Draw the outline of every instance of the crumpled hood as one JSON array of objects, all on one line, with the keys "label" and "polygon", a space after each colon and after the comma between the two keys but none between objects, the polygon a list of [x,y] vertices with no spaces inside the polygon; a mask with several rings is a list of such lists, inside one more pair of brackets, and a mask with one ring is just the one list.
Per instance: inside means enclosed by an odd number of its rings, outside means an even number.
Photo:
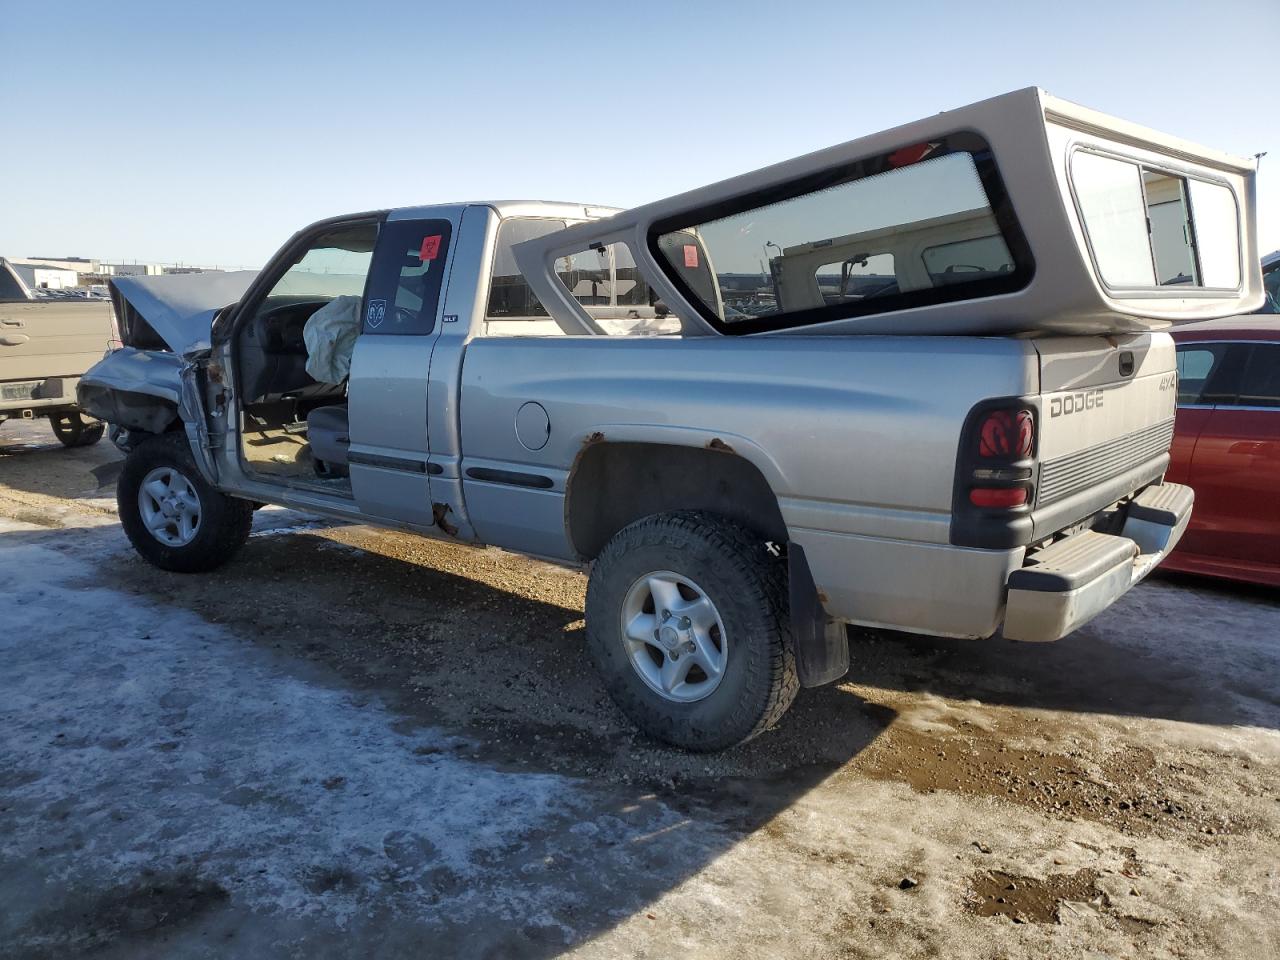
[{"label": "crumpled hood", "polygon": [[[220,309],[239,300],[257,275],[257,271],[235,271],[138,277],[117,277],[110,281],[119,317],[122,312],[120,300],[124,300],[166,343],[178,356],[209,348],[212,319]],[[127,328],[127,322],[121,317],[122,328]]]}]

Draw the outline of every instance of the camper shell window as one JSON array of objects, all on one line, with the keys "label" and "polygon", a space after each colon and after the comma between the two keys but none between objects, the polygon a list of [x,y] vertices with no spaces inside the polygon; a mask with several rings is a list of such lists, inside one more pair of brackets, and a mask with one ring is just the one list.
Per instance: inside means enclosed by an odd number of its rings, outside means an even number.
[{"label": "camper shell window", "polygon": [[674,284],[720,333],[753,333],[1011,292],[1028,284],[1034,268],[1029,248],[1010,205],[989,145],[976,133],[962,132],[854,162],[654,224],[648,237],[652,254]]},{"label": "camper shell window", "polygon": [[[605,335],[667,335],[680,333],[680,322],[656,298],[627,244],[621,242],[594,245],[556,257],[554,275],[592,320],[597,333]],[[512,246],[566,228],[566,221],[509,217],[499,225],[486,316],[486,336],[545,336],[565,333],[539,301],[515,261]]]},{"label": "camper shell window", "polygon": [[1203,290],[1238,290],[1241,280],[1238,213],[1233,192],[1224,185],[1121,157],[1081,148],[1071,154],[1071,187],[1095,268],[1103,283],[1113,291],[1161,291],[1180,296],[1208,295]]},{"label": "camper shell window", "polygon": [[560,256],[556,263],[556,274],[559,281],[578,302],[591,319],[597,333],[610,336],[647,336],[679,334],[682,325],[655,296],[636,264],[634,257],[625,242],[609,243],[595,243],[584,250]]}]

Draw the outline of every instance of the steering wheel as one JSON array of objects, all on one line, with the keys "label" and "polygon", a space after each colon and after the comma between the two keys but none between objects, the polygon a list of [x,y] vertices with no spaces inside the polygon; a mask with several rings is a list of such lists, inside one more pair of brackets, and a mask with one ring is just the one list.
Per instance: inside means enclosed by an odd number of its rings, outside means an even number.
[{"label": "steering wheel", "polygon": [[419,319],[418,313],[405,307],[396,306],[394,309],[394,320],[397,325],[408,326],[413,326],[417,324]]}]

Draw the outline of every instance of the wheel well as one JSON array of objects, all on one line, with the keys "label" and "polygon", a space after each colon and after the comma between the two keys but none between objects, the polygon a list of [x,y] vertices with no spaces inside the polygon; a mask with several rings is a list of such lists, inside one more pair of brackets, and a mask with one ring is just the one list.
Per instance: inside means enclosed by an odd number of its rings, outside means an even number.
[{"label": "wheel well", "polygon": [[702,510],[728,517],[759,533],[762,539],[785,542],[788,536],[776,496],[756,465],[729,450],[726,444],[714,442],[707,448],[628,442],[598,442],[586,447],[575,464],[566,488],[566,520],[570,542],[582,559],[593,559],[619,530],[642,517],[674,510]]}]

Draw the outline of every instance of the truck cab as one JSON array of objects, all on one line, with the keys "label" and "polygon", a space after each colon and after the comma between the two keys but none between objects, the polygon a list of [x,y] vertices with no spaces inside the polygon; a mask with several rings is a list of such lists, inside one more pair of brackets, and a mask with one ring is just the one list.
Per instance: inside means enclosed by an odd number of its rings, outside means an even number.
[{"label": "truck cab", "polygon": [[1190,488],[1164,482],[1178,384],[1169,324],[1255,308],[1262,300],[1252,221],[1253,165],[1026,89],[628,211],[544,202],[476,202],[369,212],[328,219],[299,231],[263,271],[199,295],[162,279],[115,281],[125,346],[84,378],[80,396],[129,454],[118,494],[122,522],[139,552],[165,569],[196,572],[227,561],[247,536],[251,504],[264,502],[466,542],[490,544],[588,568],[587,643],[614,699],[647,732],[690,749],[719,749],[761,733],[785,711],[799,687],[833,681],[849,670],[847,623],[966,638],[1056,641],[1089,620],[1147,575],[1179,540],[1193,506]]}]

